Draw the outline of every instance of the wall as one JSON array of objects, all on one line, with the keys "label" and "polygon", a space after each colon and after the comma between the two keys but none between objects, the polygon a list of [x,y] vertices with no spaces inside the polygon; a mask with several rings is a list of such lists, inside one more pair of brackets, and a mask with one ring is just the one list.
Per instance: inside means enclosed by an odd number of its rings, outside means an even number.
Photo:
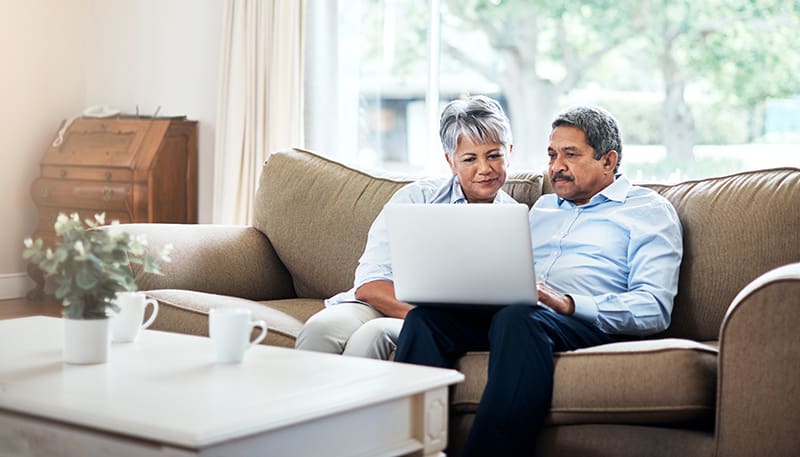
[{"label": "wall", "polygon": [[199,222],[211,222],[214,130],[216,112],[218,67],[223,2],[214,0],[32,0],[23,2],[3,1],[0,5],[0,103],[0,182],[2,186],[0,209],[5,224],[0,233],[0,299],[23,296],[32,285],[24,273],[25,265],[21,258],[22,239],[34,231],[38,214],[29,194],[30,184],[39,175],[38,163],[61,120],[77,114],[86,106],[103,103],[116,107],[127,113],[134,113],[138,104],[141,114],[152,114],[160,104],[159,115],[184,115],[199,122]]},{"label": "wall", "polygon": [[87,71],[85,105],[108,104],[128,113],[135,113],[137,105],[141,114],[153,114],[160,105],[159,115],[186,115],[189,119],[198,121],[199,170],[199,222],[210,223],[212,210],[214,139],[218,85],[218,67],[224,2],[217,0],[90,0],[90,19],[88,34]]},{"label": "wall", "polygon": [[0,299],[22,296],[32,285],[24,272],[25,266],[21,258],[22,240],[31,234],[35,227],[38,215],[29,192],[31,183],[39,174],[38,163],[62,118],[78,111],[84,103],[86,69],[88,1],[33,0],[23,2],[3,1],[0,8],[0,135],[0,181],[2,188],[0,199],[0,216],[3,226],[0,232]]}]

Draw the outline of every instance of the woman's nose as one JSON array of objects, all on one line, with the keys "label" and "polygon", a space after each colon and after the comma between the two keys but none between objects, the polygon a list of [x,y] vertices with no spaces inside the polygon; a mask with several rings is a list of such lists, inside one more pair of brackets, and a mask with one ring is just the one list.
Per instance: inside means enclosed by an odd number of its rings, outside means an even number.
[{"label": "woman's nose", "polygon": [[478,172],[483,174],[487,173],[491,171],[491,168],[488,161],[484,159],[478,159],[477,163],[478,167]]}]

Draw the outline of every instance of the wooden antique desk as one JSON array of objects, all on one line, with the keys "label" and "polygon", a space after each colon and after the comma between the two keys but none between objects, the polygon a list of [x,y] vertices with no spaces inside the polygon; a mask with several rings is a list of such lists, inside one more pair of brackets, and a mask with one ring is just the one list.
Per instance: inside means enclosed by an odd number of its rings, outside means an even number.
[{"label": "wooden antique desk", "polygon": [[108,223],[115,218],[122,223],[154,222],[197,223],[197,122],[178,118],[140,118],[123,116],[112,118],[77,118],[61,133],[62,124],[40,162],[41,176],[32,183],[31,193],[40,215],[37,229],[34,235],[50,242],[54,239],[53,224],[58,213],[78,213],[82,218],[93,218],[94,214],[105,212]]},{"label": "wooden antique desk", "polygon": [[[71,121],[63,121],[40,162],[41,175],[31,185],[31,194],[39,212],[38,227],[31,237],[40,238],[49,246],[55,242],[54,223],[59,213],[78,213],[81,219],[93,219],[95,214],[105,213],[107,224],[116,219],[121,223],[196,223],[198,201],[197,166],[197,122],[180,117],[160,118],[118,116],[111,118],[77,118]],[[44,280],[40,271],[35,267],[29,265],[28,272],[37,285],[27,296],[38,300],[43,294]]]}]

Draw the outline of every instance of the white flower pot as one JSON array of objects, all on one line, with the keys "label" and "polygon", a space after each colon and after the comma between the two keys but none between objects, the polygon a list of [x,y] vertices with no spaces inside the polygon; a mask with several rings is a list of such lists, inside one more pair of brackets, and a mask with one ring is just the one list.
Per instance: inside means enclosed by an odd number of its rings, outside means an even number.
[{"label": "white flower pot", "polygon": [[63,352],[64,362],[71,364],[92,364],[105,363],[108,359],[111,338],[110,329],[110,319],[77,319],[63,318],[64,324],[64,343]]}]

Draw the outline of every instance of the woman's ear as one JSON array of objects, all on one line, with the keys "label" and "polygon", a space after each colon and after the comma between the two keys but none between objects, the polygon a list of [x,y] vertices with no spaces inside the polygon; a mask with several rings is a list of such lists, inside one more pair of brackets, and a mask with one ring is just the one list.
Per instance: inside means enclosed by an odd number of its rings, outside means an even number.
[{"label": "woman's ear", "polygon": [[445,153],[444,155],[453,175],[457,175],[456,168],[455,168],[453,160],[449,154]]}]

